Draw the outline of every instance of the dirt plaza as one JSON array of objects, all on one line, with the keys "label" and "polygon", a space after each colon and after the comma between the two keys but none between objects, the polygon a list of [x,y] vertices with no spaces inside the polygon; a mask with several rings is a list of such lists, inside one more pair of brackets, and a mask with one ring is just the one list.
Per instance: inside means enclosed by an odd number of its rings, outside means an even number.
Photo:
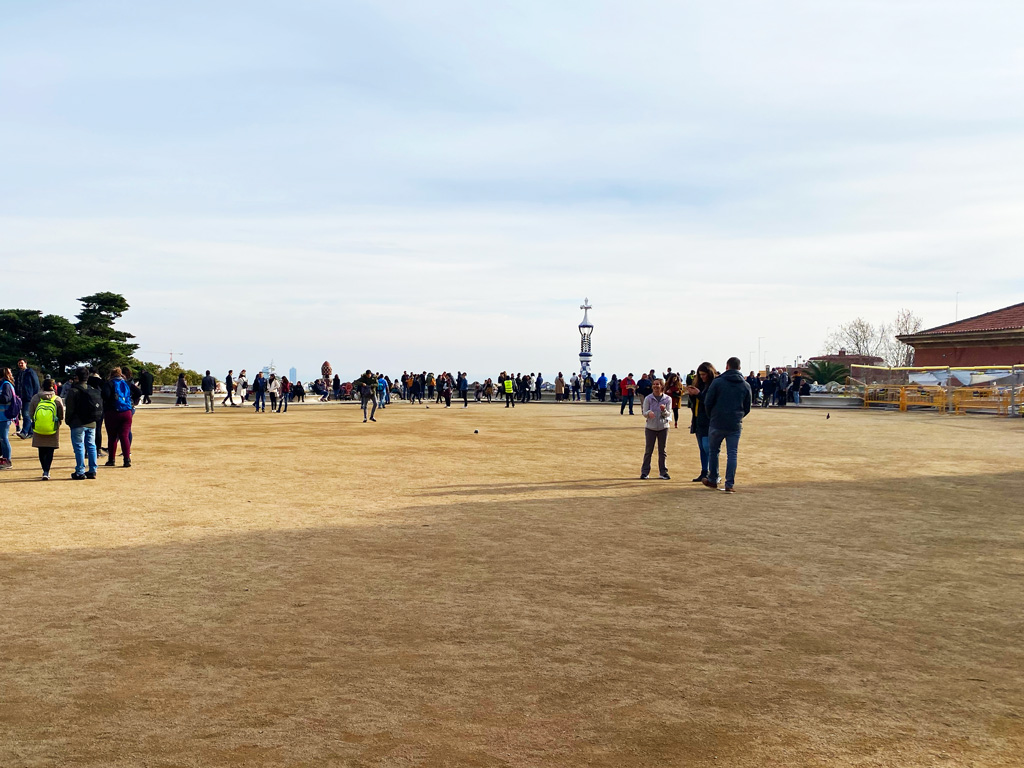
[{"label": "dirt plaza", "polygon": [[689,482],[699,471],[696,444],[684,427],[669,434],[669,481],[639,481],[643,421],[602,405],[432,407],[395,403],[365,425],[355,404],[296,407],[287,414],[256,414],[247,408],[139,410],[131,469],[102,467],[98,481],[65,481],[74,466],[66,428],[50,483],[42,483],[30,443],[14,440],[15,468],[0,475],[0,766],[1018,766],[1024,763],[1024,525],[1024,424],[992,417],[805,410],[755,410],[744,428],[735,496]]}]

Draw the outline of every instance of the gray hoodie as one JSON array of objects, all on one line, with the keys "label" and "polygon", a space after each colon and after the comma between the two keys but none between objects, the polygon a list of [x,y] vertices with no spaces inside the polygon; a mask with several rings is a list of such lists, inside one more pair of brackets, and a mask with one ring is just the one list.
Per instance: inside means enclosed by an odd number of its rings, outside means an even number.
[{"label": "gray hoodie", "polygon": [[732,432],[740,429],[743,419],[750,411],[752,397],[750,387],[739,370],[728,370],[713,381],[704,395],[704,405],[710,418],[710,429]]}]

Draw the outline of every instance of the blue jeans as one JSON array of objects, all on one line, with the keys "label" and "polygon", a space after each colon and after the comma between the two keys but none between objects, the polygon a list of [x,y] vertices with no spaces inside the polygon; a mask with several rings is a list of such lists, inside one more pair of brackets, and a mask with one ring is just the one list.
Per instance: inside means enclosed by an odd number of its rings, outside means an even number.
[{"label": "blue jeans", "polygon": [[794,404],[799,405],[800,403],[800,393],[795,389],[794,389],[792,395],[793,393],[793,400]]},{"label": "blue jeans", "polygon": [[586,402],[591,402],[591,399],[592,389],[588,387],[588,388],[585,389],[585,396]]},{"label": "blue jeans", "polygon": [[10,421],[2,417],[2,412],[0,412],[0,457],[8,461],[11,459],[11,445],[9,439],[9,429]]},{"label": "blue jeans", "polygon": [[22,421],[21,434],[26,435],[31,435],[33,432],[33,424],[34,424],[29,407],[30,405],[30,401],[23,401],[22,412]]},{"label": "blue jeans", "polygon": [[86,453],[88,457],[88,472],[95,473],[97,469],[97,452],[95,442],[95,428],[75,427],[71,429],[71,439],[76,462],[75,473],[79,475],[85,474]]},{"label": "blue jeans", "polygon": [[624,413],[628,405],[630,415],[633,415],[634,395],[635,394],[631,393],[622,397],[620,409],[620,415]]},{"label": "blue jeans", "polygon": [[696,439],[698,444],[701,464],[701,476],[708,476],[709,444],[709,438],[707,435],[703,436],[696,435]]},{"label": "blue jeans", "polygon": [[726,489],[734,486],[738,455],[738,448],[741,432],[741,427],[733,431],[725,431],[712,427],[709,432],[709,439],[708,476],[711,481],[716,483],[720,480],[719,469],[719,457],[721,445],[724,439],[726,444],[727,456],[725,483]]},{"label": "blue jeans", "polygon": [[256,411],[260,411],[262,405],[262,410],[266,411],[265,410],[266,404],[266,397],[264,392],[259,391],[254,394],[254,406]]}]

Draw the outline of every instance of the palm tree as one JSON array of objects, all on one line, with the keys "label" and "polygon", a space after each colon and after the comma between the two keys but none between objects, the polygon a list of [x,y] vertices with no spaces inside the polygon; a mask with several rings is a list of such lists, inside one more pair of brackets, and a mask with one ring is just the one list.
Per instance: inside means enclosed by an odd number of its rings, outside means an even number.
[{"label": "palm tree", "polygon": [[831,382],[835,382],[843,384],[850,375],[849,369],[838,363],[827,361],[811,361],[804,366],[804,370],[808,379],[812,382],[820,384],[827,384]]}]

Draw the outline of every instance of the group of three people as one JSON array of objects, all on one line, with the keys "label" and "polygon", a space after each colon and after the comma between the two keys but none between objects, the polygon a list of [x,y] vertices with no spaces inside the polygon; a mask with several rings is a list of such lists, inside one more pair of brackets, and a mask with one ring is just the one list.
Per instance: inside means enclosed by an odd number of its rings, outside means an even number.
[{"label": "group of three people", "polygon": [[[727,460],[723,491],[730,493],[735,492],[735,478],[738,461],[738,449],[743,419],[750,411],[752,399],[751,388],[740,371],[741,361],[735,356],[727,361],[725,372],[719,377],[712,363],[704,362],[699,366],[691,385],[685,387],[691,408],[691,432],[696,436],[701,462],[701,473],[693,482],[701,482],[709,488],[718,489],[720,484],[719,459],[722,442],[726,444]],[[668,432],[673,422],[673,398],[665,393],[665,382],[659,378],[651,382],[652,392],[643,400],[642,413],[645,418],[645,450],[640,479],[648,479],[654,447],[658,448],[660,478],[670,480],[666,464],[666,444]]]}]

